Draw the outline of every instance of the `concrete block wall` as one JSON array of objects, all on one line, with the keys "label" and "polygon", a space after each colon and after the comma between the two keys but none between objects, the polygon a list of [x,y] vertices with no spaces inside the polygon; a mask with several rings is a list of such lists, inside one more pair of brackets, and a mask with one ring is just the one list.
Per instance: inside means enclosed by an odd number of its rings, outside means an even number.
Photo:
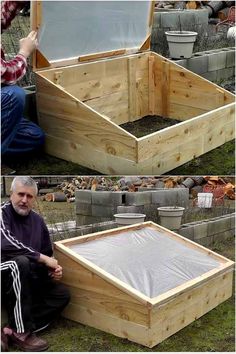
[{"label": "concrete block wall", "polygon": [[235,235],[235,213],[231,213],[226,215],[201,221],[189,223],[181,225],[181,227],[178,233],[187,238],[204,246],[209,247],[215,242],[223,241]]},{"label": "concrete block wall", "polygon": [[176,60],[175,62],[180,65],[197,74],[211,81],[218,82],[229,79],[233,77],[235,72],[235,47],[226,48],[215,50],[207,51],[195,53],[190,59],[186,59]]},{"label": "concrete block wall", "polygon": [[116,213],[146,213],[146,220],[155,220],[155,216],[157,216],[157,207],[162,206],[174,205],[187,207],[189,200],[189,188],[184,188],[162,189],[156,189],[137,192],[123,192],[101,191],[80,190],[75,192],[75,204],[76,220],[77,226],[113,220]]},{"label": "concrete block wall", "polygon": [[117,223],[114,221],[104,221],[106,222],[102,222],[91,224],[79,226],[76,226],[76,222],[74,222],[74,226],[69,226],[68,222],[64,223],[64,224],[63,228],[57,227],[57,224],[53,225],[53,227],[48,226],[49,231],[52,242],[53,242],[70,238],[74,237],[83,236],[88,234],[106,230],[113,229],[118,227]]},{"label": "concrete block wall", "polygon": [[[204,246],[209,247],[215,242],[220,242],[226,240],[231,237],[235,235],[235,213],[231,213],[223,216],[200,221],[183,224],[177,233],[191,240]],[[76,226],[76,222],[72,222],[60,223],[56,224],[52,226],[48,225],[49,232],[51,237],[52,241],[56,241],[73,237],[77,236],[81,236],[92,233],[112,229],[118,227],[118,226],[114,220],[110,220],[112,221],[100,222],[86,225]]]}]

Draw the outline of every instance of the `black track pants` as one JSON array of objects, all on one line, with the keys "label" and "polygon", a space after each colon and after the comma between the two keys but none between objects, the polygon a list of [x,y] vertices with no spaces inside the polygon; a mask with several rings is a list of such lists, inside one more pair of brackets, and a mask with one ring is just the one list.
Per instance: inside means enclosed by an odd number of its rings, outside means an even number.
[{"label": "black track pants", "polygon": [[60,283],[51,279],[48,275],[48,271],[46,267],[40,264],[31,262],[26,256],[18,256],[9,261],[1,263],[1,291],[2,305],[5,305],[8,313],[9,323],[10,327],[19,333],[22,333],[35,330],[41,328],[56,318],[68,303],[70,298],[68,290]]}]

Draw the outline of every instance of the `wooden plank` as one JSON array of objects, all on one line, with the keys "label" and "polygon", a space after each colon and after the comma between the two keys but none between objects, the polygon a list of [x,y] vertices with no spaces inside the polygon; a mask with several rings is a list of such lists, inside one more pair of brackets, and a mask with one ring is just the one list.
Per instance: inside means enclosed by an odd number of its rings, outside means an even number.
[{"label": "wooden plank", "polygon": [[150,115],[154,115],[155,113],[155,103],[154,105],[155,97],[155,86],[154,82],[155,68],[155,61],[154,57],[150,55],[149,60],[149,70],[148,74],[149,80],[149,90],[148,94],[149,100],[149,113]]},{"label": "wooden plank", "polygon": [[102,314],[98,312],[79,305],[69,304],[64,311],[63,314],[66,318],[94,327],[101,330],[115,335],[119,337],[127,339],[146,346],[149,346],[149,329],[145,326],[133,323],[124,319],[118,319],[115,317],[108,314]]},{"label": "wooden plank", "polygon": [[97,59],[106,58],[119,55],[124,55],[126,53],[126,49],[125,48],[123,49],[116,50],[104,52],[92,53],[88,55],[85,55],[78,57],[78,61],[80,62],[97,60]]},{"label": "wooden plank", "polygon": [[136,160],[136,138],[118,126],[96,112],[55,85],[38,76],[37,79],[37,87],[38,85],[37,97],[39,116],[39,121],[46,134],[64,139],[66,130],[66,135],[73,138],[72,142],[80,144],[112,155],[121,157],[122,155],[127,159]]},{"label": "wooden plank", "polygon": [[198,108],[205,110],[210,110],[218,108],[221,105],[226,105],[230,103],[234,102],[235,98],[233,94],[230,93],[223,89],[220,90],[222,96],[219,102],[219,87],[211,82],[188,70],[175,64],[171,63],[170,66],[171,79],[170,84],[170,103],[175,103],[180,105],[193,107]]},{"label": "wooden plank", "polygon": [[164,60],[162,62],[162,84],[161,88],[162,100],[162,115],[164,118],[169,116],[169,99],[170,91],[169,93],[170,87],[170,66],[168,62]]},{"label": "wooden plank", "polygon": [[[199,156],[209,150],[205,142],[204,144],[205,135],[212,132],[212,127],[224,127],[224,125],[234,123],[234,104],[231,104],[217,109],[213,111],[180,123],[174,126],[166,128],[160,131],[138,139],[138,162],[158,155],[169,153],[170,154],[176,155],[178,151],[182,154],[180,158],[176,157],[177,163],[181,160],[182,163],[187,162],[191,152],[187,149],[187,145],[191,149],[189,142],[193,144],[192,148],[193,154],[191,158]],[[231,140],[230,137],[225,137],[223,134],[221,138],[217,133],[218,141],[217,147],[221,145],[227,141]],[[172,169],[176,166],[173,160],[173,165]],[[195,142],[196,146],[193,146]]]},{"label": "wooden plank", "polygon": [[146,51],[150,49],[151,35],[152,34],[148,34],[148,35],[140,47],[139,51]]},{"label": "wooden plank", "polygon": [[128,58],[128,99],[129,105],[128,103],[129,111],[129,121],[133,121],[136,116],[136,67],[137,61],[136,63],[136,58],[132,57],[130,58]]},{"label": "wooden plank", "polygon": [[187,290],[193,289],[201,284],[206,282],[220,274],[224,274],[225,272],[229,270],[233,270],[234,261],[229,264],[222,264],[221,266],[214,269],[198,277],[187,282],[156,297],[151,299],[151,302],[153,306],[162,304],[166,302],[166,301],[179,296],[179,295]]},{"label": "wooden plank", "polygon": [[109,95],[97,98],[95,98],[85,102],[88,106],[92,108],[98,112],[103,115],[107,115],[105,116],[114,123],[118,125],[123,124],[128,122],[129,117],[128,102],[128,98],[127,91],[120,91],[122,92],[117,92]]},{"label": "wooden plank", "polygon": [[122,319],[142,325],[147,326],[148,318],[148,311],[147,307],[142,304],[135,304],[131,302],[126,301],[120,298],[115,298],[111,296],[98,292],[84,289],[79,287],[73,287],[73,285],[70,285],[69,289],[71,297],[71,303],[88,308],[95,311],[106,314],[115,316],[119,319]]},{"label": "wooden plank", "polygon": [[117,157],[113,155],[100,151],[90,147],[81,145],[80,142],[71,142],[70,140],[59,138],[46,134],[45,151],[50,155],[63,159],[67,161],[71,161],[99,172],[105,173],[109,175],[128,174],[137,174],[137,165],[134,161],[123,158]]},{"label": "wooden plank", "polygon": [[210,280],[206,283],[173,299],[170,303],[164,304],[159,308],[152,312],[152,324],[150,332],[150,338],[152,338],[152,346],[156,345],[164,340],[214,308],[232,295],[232,271],[230,274],[220,275],[220,276]]},{"label": "wooden plank", "polygon": [[[224,300],[232,295],[233,274],[233,270],[225,270],[223,274],[217,274],[212,278],[208,279],[204,282],[199,282],[196,287],[192,288],[186,289],[186,291],[180,293],[176,292],[176,295],[162,303],[158,303],[152,308],[151,315],[151,326],[159,321],[164,321],[168,318],[173,318],[182,313],[186,311],[191,313],[191,307],[198,307],[199,317],[208,311],[201,312],[207,307],[210,310],[216,306],[212,301],[209,301],[209,294],[212,299],[219,297],[219,293],[221,293]],[[225,292],[227,292],[227,297],[225,296]],[[200,304],[202,300],[202,307]],[[210,309],[209,306],[213,306]],[[219,300],[217,298],[217,303]]]},{"label": "wooden plank", "polygon": [[181,104],[170,102],[169,109],[169,118],[176,119],[182,121],[184,121],[201,115],[208,112],[209,111],[201,108],[199,108],[187,106]]}]

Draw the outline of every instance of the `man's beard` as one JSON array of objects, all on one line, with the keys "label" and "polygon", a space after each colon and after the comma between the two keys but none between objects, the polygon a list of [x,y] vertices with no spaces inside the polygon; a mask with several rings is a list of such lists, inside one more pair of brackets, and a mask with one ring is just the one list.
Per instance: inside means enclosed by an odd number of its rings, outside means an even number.
[{"label": "man's beard", "polygon": [[19,207],[20,206],[14,205],[12,204],[14,209],[16,212],[18,214],[22,216],[26,216],[30,213],[30,209],[27,208],[27,209]]}]

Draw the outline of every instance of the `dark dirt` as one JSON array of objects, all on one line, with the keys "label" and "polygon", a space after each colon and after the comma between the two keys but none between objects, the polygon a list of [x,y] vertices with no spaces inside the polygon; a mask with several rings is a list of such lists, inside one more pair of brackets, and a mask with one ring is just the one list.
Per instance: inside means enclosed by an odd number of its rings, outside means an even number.
[{"label": "dark dirt", "polygon": [[163,129],[177,124],[181,122],[179,121],[174,119],[166,118],[159,116],[146,116],[136,121],[127,123],[120,125],[123,129],[134,135],[135,137],[139,138],[158,131]]}]

